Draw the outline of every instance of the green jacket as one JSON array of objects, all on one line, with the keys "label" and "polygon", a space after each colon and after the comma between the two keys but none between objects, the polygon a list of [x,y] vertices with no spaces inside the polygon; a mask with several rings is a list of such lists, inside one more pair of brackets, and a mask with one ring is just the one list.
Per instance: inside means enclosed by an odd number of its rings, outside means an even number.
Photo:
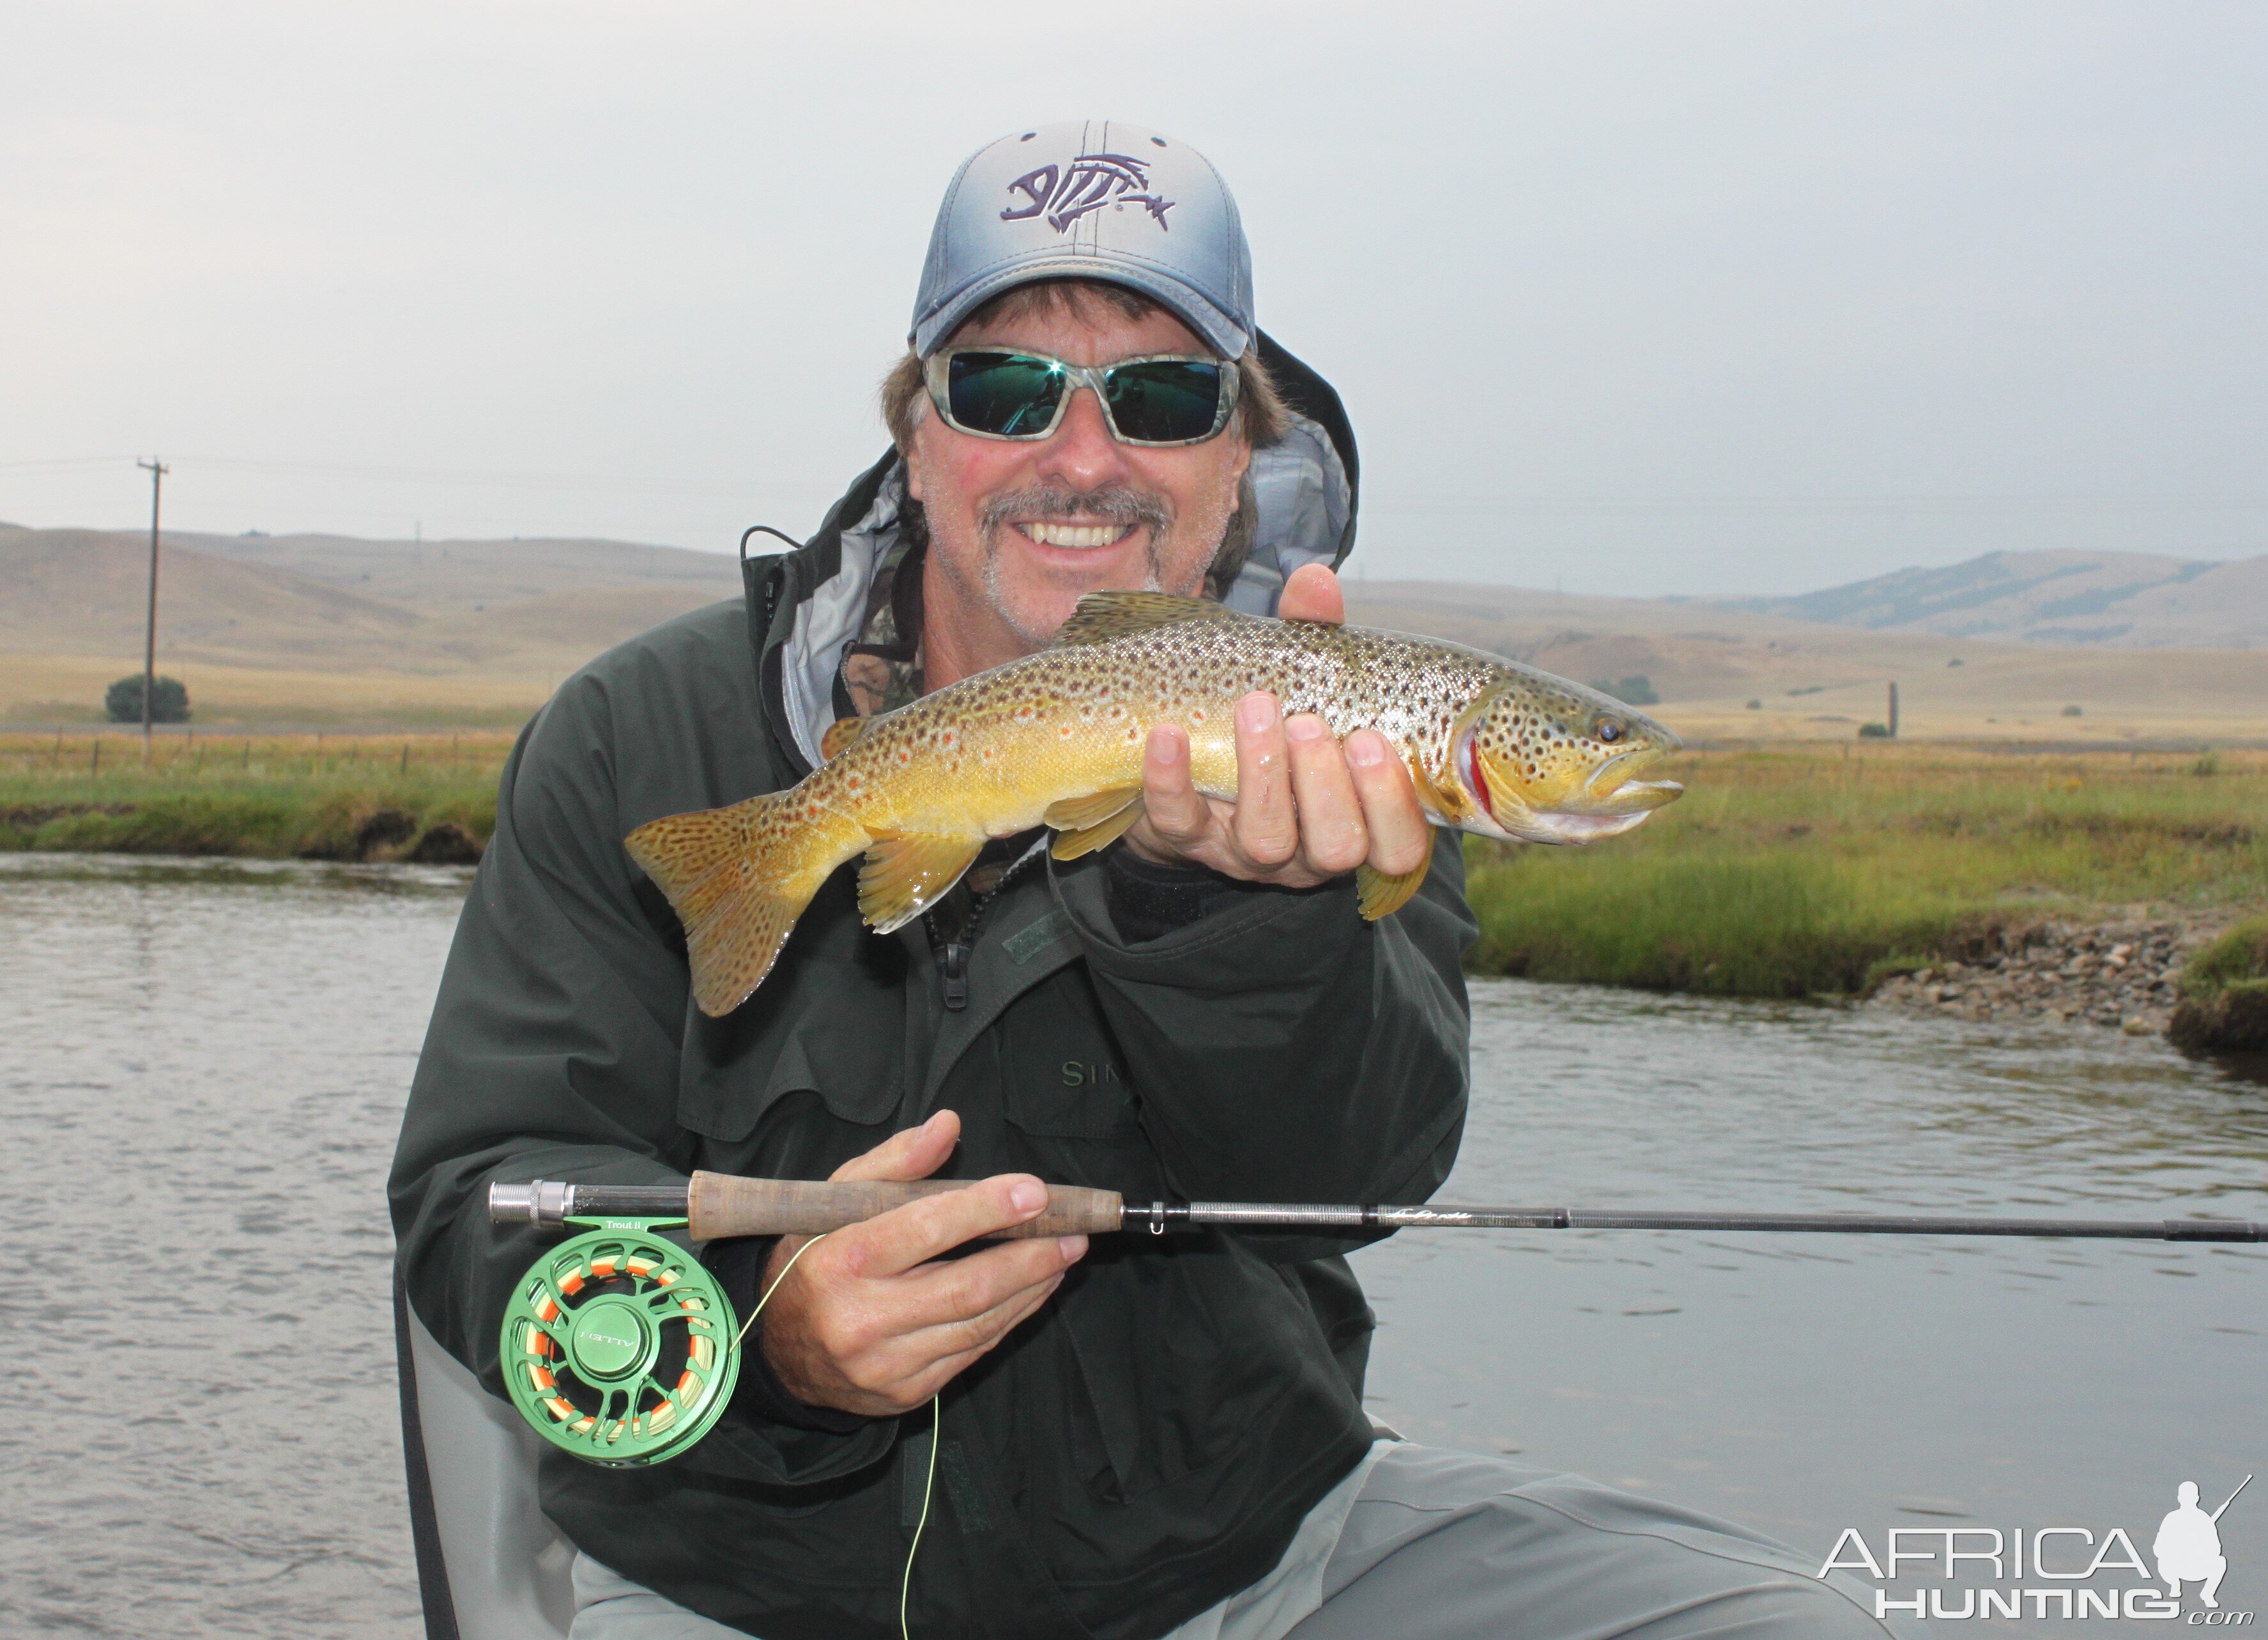
[{"label": "green jacket", "polygon": [[[858,921],[850,866],[821,890],[763,988],[727,1019],[707,1019],[691,1005],[681,930],[619,841],[644,821],[784,787],[806,772],[809,726],[789,723],[799,647],[857,567],[858,531],[892,504],[888,464],[870,472],[806,548],[749,564],[748,599],[695,612],[615,649],[570,680],[525,732],[503,775],[496,831],[458,929],[406,1114],[391,1190],[409,1299],[440,1342],[498,1393],[497,1334],[508,1290],[553,1237],[485,1222],[490,1180],[673,1181],[696,1169],[813,1179],[945,1106],[965,1123],[949,1174],[970,1179],[1016,1169],[1146,1199],[1418,1200],[1449,1171],[1464,1114],[1468,1019],[1459,959],[1472,933],[1455,835],[1444,833],[1421,895],[1380,924],[1361,922],[1348,883],[1307,893],[1261,890],[1147,944],[1128,944],[1115,928],[1103,856],[1064,865],[1028,854],[986,905],[967,959],[964,1005],[947,1008],[938,956],[922,924],[877,938]],[[1359,1386],[1372,1316],[1342,1255],[1355,1239],[1212,1233],[1101,1238],[1047,1305],[944,1393],[936,1504],[914,1576],[910,1617],[917,1632],[1145,1640],[1264,1574],[1309,1508],[1368,1448]],[[649,1470],[606,1471],[552,1452],[541,1477],[545,1512],[593,1557],[699,1613],[774,1640],[895,1634],[899,1585],[928,1459],[928,1413],[817,1428],[748,1394],[688,1453]]]}]

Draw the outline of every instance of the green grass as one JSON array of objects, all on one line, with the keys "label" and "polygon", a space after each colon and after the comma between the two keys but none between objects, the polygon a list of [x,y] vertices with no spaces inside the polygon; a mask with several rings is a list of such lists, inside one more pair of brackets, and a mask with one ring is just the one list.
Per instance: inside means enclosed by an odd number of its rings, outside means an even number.
[{"label": "green grass", "polygon": [[2226,754],[2202,774],[2196,758],[2016,754],[1911,746],[1849,757],[1813,752],[1688,754],[1673,772],[1689,793],[1630,835],[1583,849],[1470,844],[1471,896],[1483,931],[1472,964],[1480,972],[1733,995],[1788,996],[1859,991],[1881,974],[1950,954],[1992,924],[2122,914],[2198,915],[2268,905],[2268,761]]},{"label": "green grass", "polygon": [[2201,1051],[2268,1052],[2268,916],[2235,924],[2198,952],[2185,967],[2181,987],[2183,995],[2168,1034],[2179,1047]]},{"label": "green grass", "polygon": [[170,736],[147,769],[141,763],[138,737],[104,736],[66,740],[0,738],[0,850],[76,851],[330,859],[462,859],[478,849],[493,832],[496,784],[506,742],[499,737],[391,737],[377,739],[204,738],[202,746]]},{"label": "green grass", "polygon": [[[1472,899],[1483,932],[1471,962],[1476,972],[1729,995],[1792,996],[1860,991],[1883,973],[1935,961],[1993,925],[2121,914],[2230,916],[2268,908],[2268,756],[2026,754],[1871,742],[1863,756],[1830,749],[1685,754],[1672,771],[1689,792],[1632,834],[1582,849],[1469,844]],[[102,736],[99,775],[92,737],[0,736],[0,849],[379,859],[414,857],[445,825],[481,843],[493,830],[495,787],[508,736],[240,737],[168,738],[145,772],[136,736]]]}]

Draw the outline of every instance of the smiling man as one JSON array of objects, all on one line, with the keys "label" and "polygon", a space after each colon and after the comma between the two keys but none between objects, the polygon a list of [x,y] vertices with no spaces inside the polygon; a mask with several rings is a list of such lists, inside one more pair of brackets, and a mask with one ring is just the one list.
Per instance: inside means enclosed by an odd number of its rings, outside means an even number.
[{"label": "smiling man", "polygon": [[[1344,1255],[1366,1238],[1267,1233],[982,1241],[1036,1213],[1042,1180],[1116,1188],[1133,1199],[1422,1200],[1447,1175],[1464,1118],[1468,1019],[1459,960],[1473,932],[1454,834],[1431,830],[1390,748],[1249,695],[1237,708],[1240,797],[1226,804],[1192,789],[1186,736],[1167,726],[1148,741],[1142,817],[1118,849],[1055,863],[1036,835],[1001,839],[923,920],[886,938],[865,931],[847,870],[819,891],[761,991],[721,1020],[694,1007],[681,928],[620,845],[643,822],[787,787],[821,761],[828,731],[1042,648],[1086,591],[1152,588],[1308,620],[1342,617],[1334,566],[1353,539],[1356,451],[1336,394],[1255,327],[1248,253],[1233,198],[1206,160],[1160,132],[1100,121],[1010,134],[963,165],[938,217],[906,354],[882,390],[893,445],[798,550],[748,563],[745,599],[686,616],[611,652],[571,680],[527,730],[503,778],[496,832],[453,950],[404,1128],[392,1186],[420,1396],[469,1370],[494,1393],[503,1306],[541,1241],[484,1222],[490,1180],[676,1181],[692,1171],[971,1182],[814,1242],[713,1242],[703,1253],[746,1314],[770,1291],[726,1416],[685,1455],[651,1470],[602,1470],[547,1453],[541,1506],[572,1547],[572,1640],[815,1640],[898,1633],[1198,1640],[1881,1634],[1878,1624],[1776,1545],[1573,1478],[1379,1438],[1361,1404],[1372,1316]],[[1373,924],[1356,916],[1350,871],[1410,872],[1432,851],[1431,872],[1406,907]],[[482,1635],[479,1561],[436,1551],[463,1633]],[[439,1493],[462,1452],[419,1436]]]}]

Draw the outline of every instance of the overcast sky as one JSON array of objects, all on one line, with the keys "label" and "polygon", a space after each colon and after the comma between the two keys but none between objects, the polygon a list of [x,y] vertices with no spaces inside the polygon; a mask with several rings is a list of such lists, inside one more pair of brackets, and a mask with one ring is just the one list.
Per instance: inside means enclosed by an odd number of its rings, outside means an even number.
[{"label": "overcast sky", "polygon": [[0,519],[125,526],[147,514],[136,453],[166,455],[168,523],[195,529],[497,535],[572,533],[725,550],[756,520],[802,534],[882,443],[873,387],[901,344],[935,202],[964,153],[1014,126],[1094,114],[1155,124],[1207,152],[1237,192],[1254,246],[1261,323],[1342,388],[1366,457],[1363,570],[1631,594],[1799,591],[2002,547],[2080,546],[2220,557],[2268,552],[2268,10],[2255,1],[1485,4],[757,4],[706,0],[328,5],[75,3],[10,7],[0,26]]}]

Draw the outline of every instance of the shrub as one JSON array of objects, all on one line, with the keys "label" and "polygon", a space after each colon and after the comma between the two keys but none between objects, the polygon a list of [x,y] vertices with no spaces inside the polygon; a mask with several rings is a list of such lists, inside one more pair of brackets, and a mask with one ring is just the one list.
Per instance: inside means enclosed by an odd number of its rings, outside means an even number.
[{"label": "shrub", "polygon": [[[117,679],[106,690],[105,707],[110,722],[139,724],[143,719],[144,676],[137,673]],[[156,723],[174,724],[189,722],[190,715],[187,688],[179,680],[160,674],[155,680],[151,693],[151,720]]]},{"label": "shrub", "polygon": [[1861,724],[1858,731],[1859,737],[1864,739],[1887,739],[1893,738],[1888,724],[1878,722],[1870,722]]}]

